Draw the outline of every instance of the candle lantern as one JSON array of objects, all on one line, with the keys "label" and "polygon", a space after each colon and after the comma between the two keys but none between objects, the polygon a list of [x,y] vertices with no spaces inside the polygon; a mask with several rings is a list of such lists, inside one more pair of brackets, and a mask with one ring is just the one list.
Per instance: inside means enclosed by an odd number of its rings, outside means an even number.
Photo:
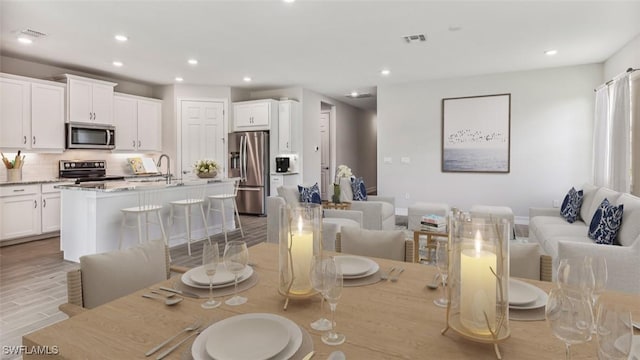
[{"label": "candle lantern", "polygon": [[311,282],[310,273],[313,257],[322,254],[322,236],[321,232],[322,210],[320,204],[301,203],[297,206],[292,207],[285,205],[280,208],[279,245],[279,292],[286,298],[284,308],[286,310],[290,299],[299,299],[308,298],[316,294]]},{"label": "candle lantern", "polygon": [[494,344],[497,359],[501,359],[498,343],[510,337],[508,306],[509,248],[510,222],[481,218],[470,218],[464,214],[450,216],[449,261],[449,273],[448,277],[449,299],[446,318],[447,323],[443,334],[450,328],[464,337],[475,341]]}]

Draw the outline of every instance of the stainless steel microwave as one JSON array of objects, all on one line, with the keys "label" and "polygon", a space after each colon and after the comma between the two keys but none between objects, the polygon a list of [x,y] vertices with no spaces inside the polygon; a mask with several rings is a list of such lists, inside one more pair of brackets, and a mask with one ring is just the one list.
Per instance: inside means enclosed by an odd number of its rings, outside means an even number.
[{"label": "stainless steel microwave", "polygon": [[115,126],[103,124],[96,124],[71,122],[66,124],[66,149],[115,149]]}]

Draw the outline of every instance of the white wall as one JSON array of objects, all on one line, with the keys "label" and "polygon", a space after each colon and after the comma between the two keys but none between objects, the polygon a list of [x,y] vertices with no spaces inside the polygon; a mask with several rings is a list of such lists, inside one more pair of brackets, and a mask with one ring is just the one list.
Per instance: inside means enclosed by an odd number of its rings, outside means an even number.
[{"label": "white wall", "polygon": [[[378,194],[395,197],[397,208],[405,208],[416,202],[444,202],[465,210],[474,204],[505,205],[512,208],[516,216],[528,217],[528,207],[551,206],[553,200],[561,200],[571,186],[580,186],[591,179],[591,150],[594,101],[593,88],[602,82],[602,65],[595,64],[534,71],[518,72],[465,78],[437,80],[403,85],[383,86],[378,87]],[[509,174],[441,173],[441,102],[443,98],[494,94],[511,93],[511,170]],[[410,157],[410,164],[400,164],[400,157]],[[392,164],[383,164],[384,157],[392,158]]]},{"label": "white wall", "polygon": [[632,40],[608,59],[604,64],[604,71],[605,81],[610,79],[622,73],[631,67],[635,69],[640,69],[640,34]]}]

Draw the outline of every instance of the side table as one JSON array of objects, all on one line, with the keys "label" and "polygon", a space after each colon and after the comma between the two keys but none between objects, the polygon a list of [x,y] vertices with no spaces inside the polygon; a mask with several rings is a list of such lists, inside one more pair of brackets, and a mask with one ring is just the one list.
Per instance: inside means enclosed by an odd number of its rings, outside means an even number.
[{"label": "side table", "polygon": [[345,202],[335,203],[324,200],[323,199],[322,204],[323,208],[328,209],[346,210],[350,210],[351,204],[351,202]]},{"label": "side table", "polygon": [[[431,262],[431,249],[435,250],[437,245],[434,238],[441,237],[447,237],[449,236],[448,232],[439,232],[428,230],[414,230],[414,262],[419,263],[424,260]],[[426,251],[427,249],[427,258],[421,259],[419,255],[419,239],[420,235],[425,235],[427,238]]]}]

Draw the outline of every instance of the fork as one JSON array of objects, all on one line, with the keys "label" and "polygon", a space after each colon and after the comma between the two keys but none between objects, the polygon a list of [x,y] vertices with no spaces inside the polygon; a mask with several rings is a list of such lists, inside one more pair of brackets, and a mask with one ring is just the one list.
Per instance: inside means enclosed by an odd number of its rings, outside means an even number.
[{"label": "fork", "polygon": [[380,276],[382,280],[387,280],[391,274],[395,269],[395,267],[391,267],[389,271],[385,273],[386,272],[382,271]]},{"label": "fork", "polygon": [[404,268],[399,268],[396,274],[390,278],[390,281],[393,282],[397,282],[399,277],[404,270]]},{"label": "fork", "polygon": [[197,319],[194,323],[186,327],[179,332],[164,341],[153,348],[149,350],[145,353],[145,356],[149,356],[151,355],[170,342],[182,334],[186,332],[187,332],[199,329],[201,325],[201,321]]}]

